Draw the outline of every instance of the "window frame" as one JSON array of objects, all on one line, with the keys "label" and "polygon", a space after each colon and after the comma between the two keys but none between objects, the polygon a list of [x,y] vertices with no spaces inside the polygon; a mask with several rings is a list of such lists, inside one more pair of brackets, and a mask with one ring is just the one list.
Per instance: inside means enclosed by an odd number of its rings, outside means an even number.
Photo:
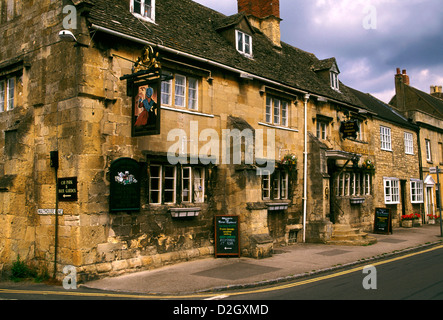
[{"label": "window frame", "polygon": [[331,88],[334,90],[338,91],[340,90],[339,79],[339,73],[338,73],[334,71],[330,71],[330,80]]},{"label": "window frame", "polygon": [[380,126],[380,136],[381,146],[381,150],[388,151],[392,151],[392,131],[390,127],[382,126]]},{"label": "window frame", "polygon": [[326,140],[328,136],[328,129],[329,123],[325,121],[316,120],[316,134],[317,138],[322,140]]},{"label": "window frame", "polygon": [[[162,90],[161,95],[161,99],[162,105],[173,107],[180,109],[185,109],[195,111],[199,111],[200,97],[200,79],[197,77],[188,76],[183,74],[177,73],[173,74],[173,73],[166,72],[166,74],[172,76],[172,79],[167,80],[161,82],[161,86]],[[176,80],[180,79],[180,81]]]},{"label": "window frame", "polygon": [[[243,55],[247,57],[252,57],[253,53],[252,46],[252,36],[244,32],[237,29],[236,31],[235,29],[235,34],[236,50]],[[246,51],[248,50],[249,52]]]},{"label": "window frame", "polygon": [[412,204],[424,203],[424,182],[418,179],[411,179],[410,182],[411,196],[410,194],[411,202]]},{"label": "window frame", "polygon": [[[137,17],[150,22],[155,22],[155,0],[131,0],[130,5],[130,12]],[[142,8],[146,8],[146,1],[150,1],[151,3],[150,8],[151,12],[150,16],[145,16],[144,13],[142,15]],[[140,3],[140,12],[136,12],[135,9],[135,2]]]},{"label": "window frame", "polygon": [[271,175],[269,171],[264,170],[262,177],[262,200],[268,200],[266,201],[275,200],[289,200],[289,173],[285,170],[276,170]]},{"label": "window frame", "polygon": [[405,151],[405,154],[414,155],[414,149],[413,138],[413,134],[409,132],[404,132]]},{"label": "window frame", "polygon": [[265,102],[265,122],[269,124],[284,127],[289,127],[290,113],[290,101],[276,97],[272,95],[267,94]]},{"label": "window frame", "polygon": [[384,192],[384,196],[385,204],[400,204],[400,182],[398,178],[383,178]]},{"label": "window frame", "polygon": [[13,110],[15,107],[15,103],[16,81],[15,77],[5,77],[7,78],[0,79],[0,113],[1,113]]},{"label": "window frame", "polygon": [[426,159],[428,162],[432,162],[432,157],[431,140],[429,139],[425,139],[425,145]]}]

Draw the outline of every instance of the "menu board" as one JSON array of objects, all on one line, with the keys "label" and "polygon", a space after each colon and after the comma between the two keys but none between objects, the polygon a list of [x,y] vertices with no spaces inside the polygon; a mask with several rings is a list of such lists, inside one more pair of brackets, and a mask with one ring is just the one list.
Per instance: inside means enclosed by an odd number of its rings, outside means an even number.
[{"label": "menu board", "polygon": [[223,216],[215,216],[215,256],[240,256],[239,226],[238,216],[227,215]]},{"label": "menu board", "polygon": [[390,210],[386,208],[376,208],[375,212],[374,229],[374,233],[378,233],[387,234],[391,233],[392,235],[392,230],[391,215]]}]

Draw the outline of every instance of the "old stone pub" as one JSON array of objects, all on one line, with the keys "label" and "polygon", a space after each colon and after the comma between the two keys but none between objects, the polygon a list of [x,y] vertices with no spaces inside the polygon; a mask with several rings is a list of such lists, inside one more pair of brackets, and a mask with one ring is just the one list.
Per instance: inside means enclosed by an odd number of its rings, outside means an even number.
[{"label": "old stone pub", "polygon": [[[238,229],[238,256],[264,258],[271,255],[275,247],[301,242],[344,243],[336,237],[337,231],[354,233],[353,244],[369,244],[376,240],[367,233],[373,231],[375,208],[388,206],[394,226],[400,225],[402,215],[424,211],[423,183],[418,152],[404,152],[405,141],[414,148],[418,147],[417,126],[388,105],[341,82],[339,63],[335,58],[320,60],[313,54],[281,41],[279,0],[238,0],[238,13],[227,16],[189,0],[76,0],[52,1],[38,0],[28,7],[21,1],[1,1],[0,32],[3,36],[0,52],[0,177],[0,264],[5,271],[18,258],[62,278],[63,265],[76,266],[79,281],[153,268],[216,254],[216,216],[236,216]],[[175,147],[173,156],[182,161],[170,162],[171,147]],[[178,130],[186,134],[183,139],[170,133]]]}]

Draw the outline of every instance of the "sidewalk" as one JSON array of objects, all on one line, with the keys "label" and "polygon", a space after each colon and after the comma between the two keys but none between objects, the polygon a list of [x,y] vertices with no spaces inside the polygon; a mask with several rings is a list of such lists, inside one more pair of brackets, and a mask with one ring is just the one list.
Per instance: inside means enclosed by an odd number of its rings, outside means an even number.
[{"label": "sidewalk", "polygon": [[374,260],[413,250],[418,248],[431,246],[442,242],[439,225],[424,225],[420,227],[407,229],[403,228],[395,228],[392,235],[370,234],[379,240],[376,244],[368,246],[336,246],[320,244],[297,244],[276,249],[276,253],[270,258],[259,260],[248,258],[210,258],[177,264],[150,271],[146,271],[93,281],[83,284],[82,287],[114,291],[164,295],[165,294],[175,295],[208,291],[220,291],[228,289],[251,287],[275,283],[300,277],[341,268],[358,263],[365,259],[365,263],[369,264]]}]

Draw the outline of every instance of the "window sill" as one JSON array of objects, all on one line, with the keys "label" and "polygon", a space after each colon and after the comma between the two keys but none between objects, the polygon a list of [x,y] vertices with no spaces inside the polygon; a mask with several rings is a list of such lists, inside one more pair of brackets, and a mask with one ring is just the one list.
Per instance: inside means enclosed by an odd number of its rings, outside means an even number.
[{"label": "window sill", "polygon": [[272,128],[284,130],[294,132],[299,132],[299,130],[297,129],[293,129],[288,127],[284,127],[276,125],[268,124],[269,123],[258,122],[258,124],[264,126]]},{"label": "window sill", "polygon": [[177,112],[182,113],[190,114],[198,116],[208,117],[210,118],[214,118],[215,116],[211,114],[207,114],[196,111],[190,111],[192,110],[174,108],[173,107],[161,106],[161,109]]},{"label": "window sill", "polygon": [[201,208],[199,207],[194,207],[192,208],[170,208],[169,211],[171,212],[171,216],[174,218],[180,218],[193,217],[197,217],[199,214],[201,210]]},{"label": "window sill", "polygon": [[283,203],[285,202],[279,203],[269,202],[265,204],[267,206],[269,211],[285,210],[288,209],[288,203]]}]

